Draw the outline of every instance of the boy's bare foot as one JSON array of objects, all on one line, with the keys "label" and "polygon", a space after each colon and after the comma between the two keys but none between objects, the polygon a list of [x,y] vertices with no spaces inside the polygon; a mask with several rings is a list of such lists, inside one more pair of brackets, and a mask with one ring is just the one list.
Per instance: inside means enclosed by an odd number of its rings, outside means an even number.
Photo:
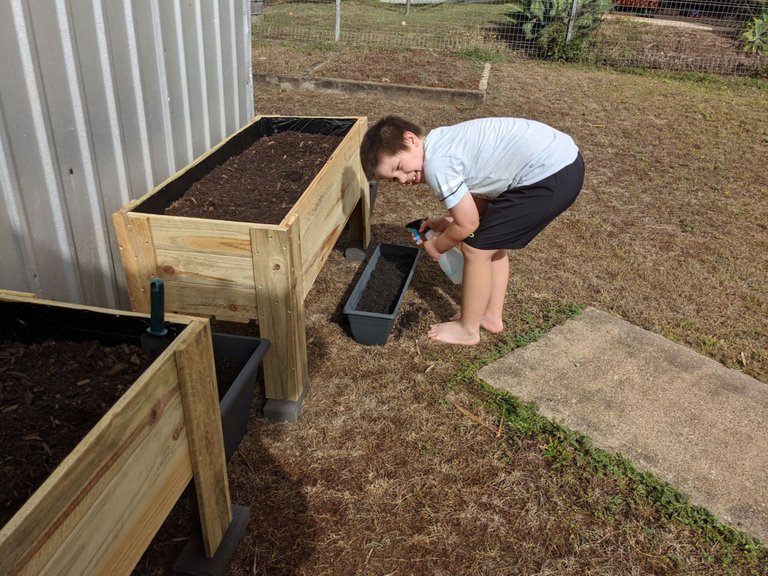
[{"label": "boy's bare foot", "polygon": [[458,322],[454,321],[432,325],[428,333],[429,338],[450,344],[468,345],[469,346],[478,344],[480,340],[479,333],[470,333]]},{"label": "boy's bare foot", "polygon": [[[492,319],[482,318],[480,326],[488,332],[497,334],[503,332],[503,321],[500,319]],[[459,321],[461,318],[461,314],[462,313],[458,312],[453,315],[450,318],[451,321]]]}]

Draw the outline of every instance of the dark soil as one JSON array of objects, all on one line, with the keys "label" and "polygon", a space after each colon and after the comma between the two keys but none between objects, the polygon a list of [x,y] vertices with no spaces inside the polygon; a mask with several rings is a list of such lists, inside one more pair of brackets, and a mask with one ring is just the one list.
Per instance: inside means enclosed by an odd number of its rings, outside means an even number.
[{"label": "dark soil", "polygon": [[392,314],[394,310],[414,262],[414,258],[412,254],[388,253],[381,251],[368,282],[358,303],[357,310],[385,314]]},{"label": "dark soil", "polygon": [[422,317],[428,314],[429,310],[425,307],[414,303],[406,302],[402,307],[398,315],[396,323],[393,330],[393,335],[396,339],[402,337],[405,332],[418,325]]},{"label": "dark soil", "polygon": [[271,224],[279,224],[303,193],[330,157],[343,138],[339,136],[288,131],[257,139],[250,147],[210,171],[197,181],[177,200],[166,209],[164,213],[170,215]]},{"label": "dark soil", "polygon": [[7,522],[151,363],[151,358],[137,346],[127,344],[111,347],[96,341],[75,342],[67,341],[47,341],[36,345],[4,340],[0,345],[0,456],[3,481],[3,496],[0,502],[0,528]]}]

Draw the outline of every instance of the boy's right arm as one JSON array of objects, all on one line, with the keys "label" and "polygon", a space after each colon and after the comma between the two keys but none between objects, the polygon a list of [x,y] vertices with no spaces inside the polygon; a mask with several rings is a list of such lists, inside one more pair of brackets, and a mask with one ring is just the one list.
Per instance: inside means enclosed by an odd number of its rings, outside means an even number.
[{"label": "boy's right arm", "polygon": [[423,220],[419,230],[422,235],[426,229],[430,229],[437,233],[443,233],[453,220],[453,218],[449,216],[443,216],[441,217],[430,217]]}]

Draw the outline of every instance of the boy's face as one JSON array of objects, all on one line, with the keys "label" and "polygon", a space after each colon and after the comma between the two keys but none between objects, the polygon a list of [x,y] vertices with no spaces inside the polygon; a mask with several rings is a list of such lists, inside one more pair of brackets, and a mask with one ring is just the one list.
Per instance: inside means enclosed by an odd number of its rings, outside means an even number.
[{"label": "boy's face", "polygon": [[381,180],[387,180],[398,182],[404,186],[416,184],[422,181],[423,160],[424,156],[422,140],[411,132],[404,132],[404,138],[407,148],[391,156],[386,155],[382,156],[376,170],[376,177]]}]

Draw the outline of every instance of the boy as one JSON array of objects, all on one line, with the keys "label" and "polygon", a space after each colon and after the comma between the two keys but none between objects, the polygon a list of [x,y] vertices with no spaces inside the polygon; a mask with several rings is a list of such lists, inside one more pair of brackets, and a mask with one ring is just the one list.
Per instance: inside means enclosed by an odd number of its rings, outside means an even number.
[{"label": "boy", "polygon": [[363,169],[367,177],[398,182],[404,186],[426,182],[448,211],[448,216],[425,219],[420,230],[433,229],[434,237],[423,242],[424,250],[434,259],[458,244],[465,256],[462,283],[461,311],[447,322],[433,325],[427,333],[431,339],[453,344],[473,345],[479,342],[481,328],[493,333],[503,331],[502,315],[509,274],[508,249],[522,249],[557,216],[572,204],[581,190],[584,176],[584,163],[578,148],[571,137],[539,122],[518,118],[481,118],[435,129],[427,134],[421,127],[397,116],[386,116],[368,128],[361,144],[360,155]]}]

